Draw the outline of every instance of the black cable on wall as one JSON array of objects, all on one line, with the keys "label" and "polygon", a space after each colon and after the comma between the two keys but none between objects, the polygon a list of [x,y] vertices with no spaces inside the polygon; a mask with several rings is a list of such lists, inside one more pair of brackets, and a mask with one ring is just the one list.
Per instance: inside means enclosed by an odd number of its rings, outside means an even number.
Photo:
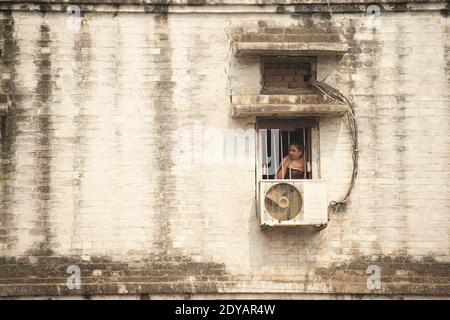
[{"label": "black cable on wall", "polygon": [[342,205],[343,205],[347,202],[349,198],[355,183],[358,171],[358,138],[357,121],[355,115],[354,109],[352,103],[341,93],[336,89],[323,82],[314,79],[310,79],[310,83],[316,88],[324,94],[339,103],[345,104],[348,108],[346,114],[348,125],[352,146],[352,161],[353,167],[351,180],[347,189],[345,195],[338,200],[333,200],[329,203],[328,210],[334,212],[332,213],[337,213]]}]

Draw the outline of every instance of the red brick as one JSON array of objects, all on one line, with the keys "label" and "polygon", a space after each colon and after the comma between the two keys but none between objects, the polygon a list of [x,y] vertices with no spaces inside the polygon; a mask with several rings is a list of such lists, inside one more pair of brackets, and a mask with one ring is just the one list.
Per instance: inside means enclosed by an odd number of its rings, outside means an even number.
[{"label": "red brick", "polygon": [[288,83],[286,82],[269,82],[268,85],[268,87],[279,88],[288,88]]},{"label": "red brick", "polygon": [[285,81],[290,82],[294,81],[294,76],[284,76],[283,79]]},{"label": "red brick", "polygon": [[277,75],[266,75],[265,77],[265,81],[268,82],[278,82],[283,81],[283,76]]},{"label": "red brick", "polygon": [[298,82],[289,82],[288,85],[289,88],[299,88],[300,86]]}]

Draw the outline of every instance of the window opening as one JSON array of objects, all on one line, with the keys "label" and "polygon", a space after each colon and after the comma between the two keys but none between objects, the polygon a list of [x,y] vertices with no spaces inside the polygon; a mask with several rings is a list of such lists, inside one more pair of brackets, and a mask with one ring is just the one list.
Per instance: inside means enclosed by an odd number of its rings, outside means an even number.
[{"label": "window opening", "polygon": [[262,159],[262,179],[267,180],[280,179],[284,180],[297,179],[312,179],[311,160],[312,162],[311,133],[311,128],[297,128],[293,129],[261,129],[262,139],[261,151]]}]

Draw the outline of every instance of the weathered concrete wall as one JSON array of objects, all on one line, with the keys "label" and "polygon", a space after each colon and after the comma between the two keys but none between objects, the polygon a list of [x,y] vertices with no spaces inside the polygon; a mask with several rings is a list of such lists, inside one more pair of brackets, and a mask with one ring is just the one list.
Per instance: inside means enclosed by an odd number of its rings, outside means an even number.
[{"label": "weathered concrete wall", "polygon": [[[84,13],[80,24],[58,10],[4,10],[0,12],[1,85],[0,100],[9,103],[7,118],[2,119],[0,221],[0,296],[19,295],[184,294],[287,294],[413,294],[449,296],[450,292],[449,224],[450,210],[450,30],[447,16],[439,10],[412,12],[383,12],[375,28],[367,24],[367,17],[360,13],[311,14],[290,12],[288,7],[267,14],[259,6],[240,14],[216,12],[167,13],[170,7],[162,5],[150,12],[129,12],[110,6]],[[235,95],[260,93],[259,58],[234,57],[229,47],[234,33],[240,30],[263,33],[295,30],[299,33],[332,32],[348,42],[351,50],[340,59],[324,58],[319,61],[319,78],[338,88],[354,101],[359,125],[359,175],[349,203],[342,212],[331,216],[329,227],[318,233],[308,229],[261,230],[255,212],[255,150],[249,147],[249,162],[238,162],[232,158],[218,164],[201,158],[217,145],[221,151],[230,147],[221,140],[210,141],[231,129],[254,129],[253,121],[230,119],[230,98]],[[344,118],[322,118],[320,124],[321,172],[329,187],[329,201],[343,194],[351,174],[351,148]],[[368,290],[366,270],[371,264],[381,267],[382,290]],[[81,267],[82,289],[67,289],[67,266]]]}]

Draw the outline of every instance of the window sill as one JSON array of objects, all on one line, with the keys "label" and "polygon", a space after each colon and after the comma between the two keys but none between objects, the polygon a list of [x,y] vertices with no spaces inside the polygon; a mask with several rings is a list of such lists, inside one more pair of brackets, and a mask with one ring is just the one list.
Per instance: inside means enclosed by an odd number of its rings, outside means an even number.
[{"label": "window sill", "polygon": [[8,106],[5,104],[0,104],[0,118],[2,117],[6,117],[8,109]]},{"label": "window sill", "polygon": [[253,55],[266,56],[283,55],[287,56],[318,55],[342,55],[348,51],[348,43],[332,42],[258,42],[235,42],[233,45],[233,52],[235,56],[244,56]]},{"label": "window sill", "polygon": [[262,89],[260,94],[263,95],[307,95],[316,93],[313,90],[310,85],[309,87],[301,88],[264,88]]},{"label": "window sill", "polygon": [[251,95],[233,96],[232,111],[231,117],[235,118],[258,117],[273,117],[277,118],[288,117],[300,117],[323,116],[341,116],[346,113],[347,107],[317,93],[296,95]]}]

